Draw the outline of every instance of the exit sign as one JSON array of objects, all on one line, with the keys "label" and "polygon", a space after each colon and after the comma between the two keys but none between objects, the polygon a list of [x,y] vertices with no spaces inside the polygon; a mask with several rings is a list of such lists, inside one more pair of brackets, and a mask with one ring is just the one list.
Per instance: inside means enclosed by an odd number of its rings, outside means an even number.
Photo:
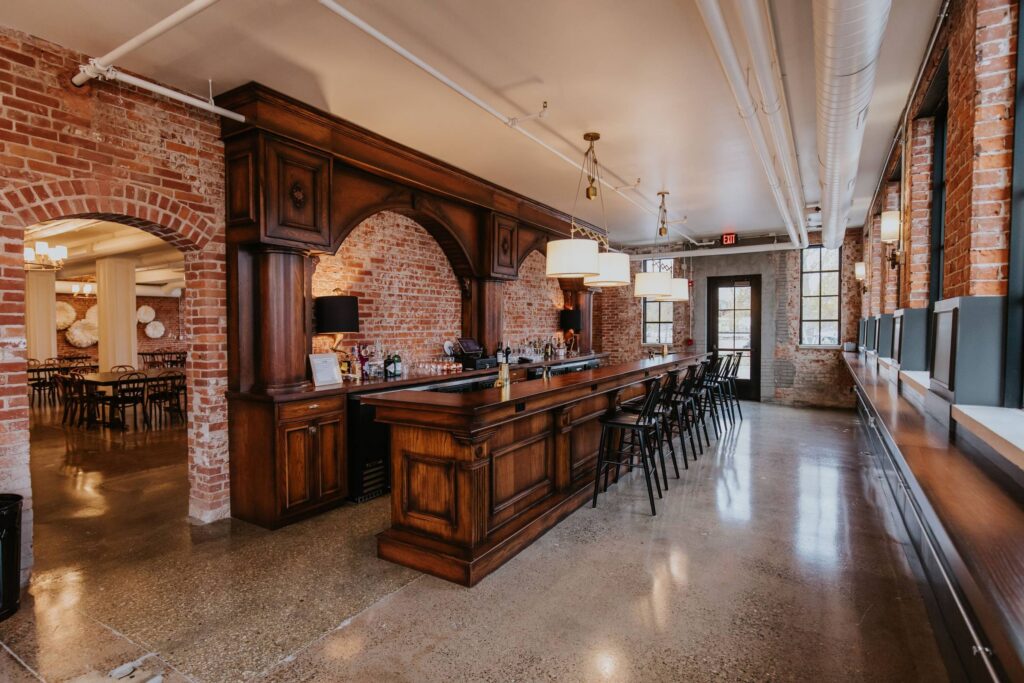
[{"label": "exit sign", "polygon": [[722,245],[736,245],[736,233],[723,233],[722,238]]}]

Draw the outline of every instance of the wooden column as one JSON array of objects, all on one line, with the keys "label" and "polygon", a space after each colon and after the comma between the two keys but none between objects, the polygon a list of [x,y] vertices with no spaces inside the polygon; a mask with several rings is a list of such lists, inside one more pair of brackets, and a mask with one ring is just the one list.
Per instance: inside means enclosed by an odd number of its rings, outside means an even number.
[{"label": "wooden column", "polygon": [[48,271],[31,270],[26,272],[25,291],[25,330],[28,358],[43,360],[57,356],[56,325],[56,312],[55,271]]},{"label": "wooden column", "polygon": [[581,330],[577,332],[578,340],[578,346],[580,353],[585,354],[593,351],[593,322],[592,318],[593,306],[593,292],[586,289],[575,291],[575,307],[581,311],[582,323]]},{"label": "wooden column", "polygon": [[119,365],[137,366],[136,275],[136,265],[134,259],[116,258],[107,258],[96,261],[99,351],[99,371],[109,371],[111,367]]},{"label": "wooden column", "polygon": [[480,279],[478,289],[478,325],[479,340],[485,351],[485,355],[493,354],[499,343],[503,341],[502,337],[503,319],[503,281],[491,279]]},{"label": "wooden column", "polygon": [[255,351],[254,384],[257,390],[274,393],[308,387],[307,356],[311,348],[310,305],[313,297],[307,296],[310,283],[310,266],[307,252],[296,249],[260,245],[254,249],[253,308],[253,330],[239,330],[239,334],[251,334]]}]

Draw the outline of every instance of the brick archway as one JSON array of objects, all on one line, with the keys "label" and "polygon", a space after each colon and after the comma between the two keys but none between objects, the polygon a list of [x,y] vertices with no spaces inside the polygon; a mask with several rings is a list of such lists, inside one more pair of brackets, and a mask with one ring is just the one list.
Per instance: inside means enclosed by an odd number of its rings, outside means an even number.
[{"label": "brick archway", "polygon": [[128,184],[83,180],[45,182],[24,186],[0,194],[0,428],[0,490],[20,493],[26,497],[25,515],[26,541],[24,566],[31,567],[31,482],[29,470],[29,436],[24,323],[24,275],[21,262],[25,227],[42,221],[73,217],[98,218],[136,227],[169,243],[184,253],[186,283],[183,328],[188,345],[186,368],[188,391],[188,466],[190,490],[189,515],[203,523],[229,516],[227,417],[224,393],[227,386],[226,304],[226,275],[223,232],[204,216],[166,194]]}]

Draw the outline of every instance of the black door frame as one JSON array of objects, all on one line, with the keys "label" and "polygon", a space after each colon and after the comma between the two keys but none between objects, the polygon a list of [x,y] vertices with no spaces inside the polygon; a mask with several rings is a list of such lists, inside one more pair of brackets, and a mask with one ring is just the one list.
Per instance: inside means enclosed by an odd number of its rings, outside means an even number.
[{"label": "black door frame", "polygon": [[750,362],[750,380],[737,380],[737,390],[742,400],[760,401],[761,377],[760,361],[761,355],[761,275],[756,275],[721,276],[707,277],[707,349],[709,353],[716,345],[718,334],[718,288],[723,285],[732,286],[739,284],[749,284],[751,288],[751,346],[749,350]]}]

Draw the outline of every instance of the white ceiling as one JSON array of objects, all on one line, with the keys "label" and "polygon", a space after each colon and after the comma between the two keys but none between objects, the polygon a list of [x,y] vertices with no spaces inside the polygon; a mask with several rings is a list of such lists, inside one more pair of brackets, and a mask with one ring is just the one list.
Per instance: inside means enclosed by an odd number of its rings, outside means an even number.
[{"label": "white ceiling", "polygon": [[[786,233],[693,0],[614,1],[526,0],[515,2],[484,0],[339,0],[343,5],[510,116],[529,114],[547,100],[551,110],[545,119],[521,124],[573,157],[582,156],[584,131],[599,130],[598,156],[616,184],[629,185],[640,176],[639,199],[653,211],[660,188],[670,190],[669,212],[676,228],[698,238],[732,230],[747,234]],[[216,93],[255,80],[566,212],[572,209],[578,174],[565,163],[508,128],[312,0],[223,0],[130,56],[117,65],[156,80],[203,94],[211,77]],[[924,53],[940,0],[894,0],[869,117],[851,227],[861,224],[910,87]],[[183,5],[185,0],[107,0],[91,3],[69,0],[6,0],[0,8],[0,22],[97,57]],[[815,148],[813,38],[810,0],[770,0],[806,198],[812,204],[819,196]],[[612,239],[624,243],[652,241],[654,216],[608,191],[605,198]],[[592,202],[578,211],[584,218],[602,224],[599,206]],[[731,2],[722,0],[730,20]]]},{"label": "white ceiling", "polygon": [[51,248],[60,245],[68,248],[68,257],[57,275],[58,279],[81,279],[95,276],[97,259],[108,257],[128,258],[136,261],[136,280],[138,284],[161,285],[184,280],[184,259],[182,253],[160,238],[149,234],[140,229],[108,221],[85,219],[61,219],[38,223],[26,229],[25,244],[31,248],[38,241],[46,241]]}]

